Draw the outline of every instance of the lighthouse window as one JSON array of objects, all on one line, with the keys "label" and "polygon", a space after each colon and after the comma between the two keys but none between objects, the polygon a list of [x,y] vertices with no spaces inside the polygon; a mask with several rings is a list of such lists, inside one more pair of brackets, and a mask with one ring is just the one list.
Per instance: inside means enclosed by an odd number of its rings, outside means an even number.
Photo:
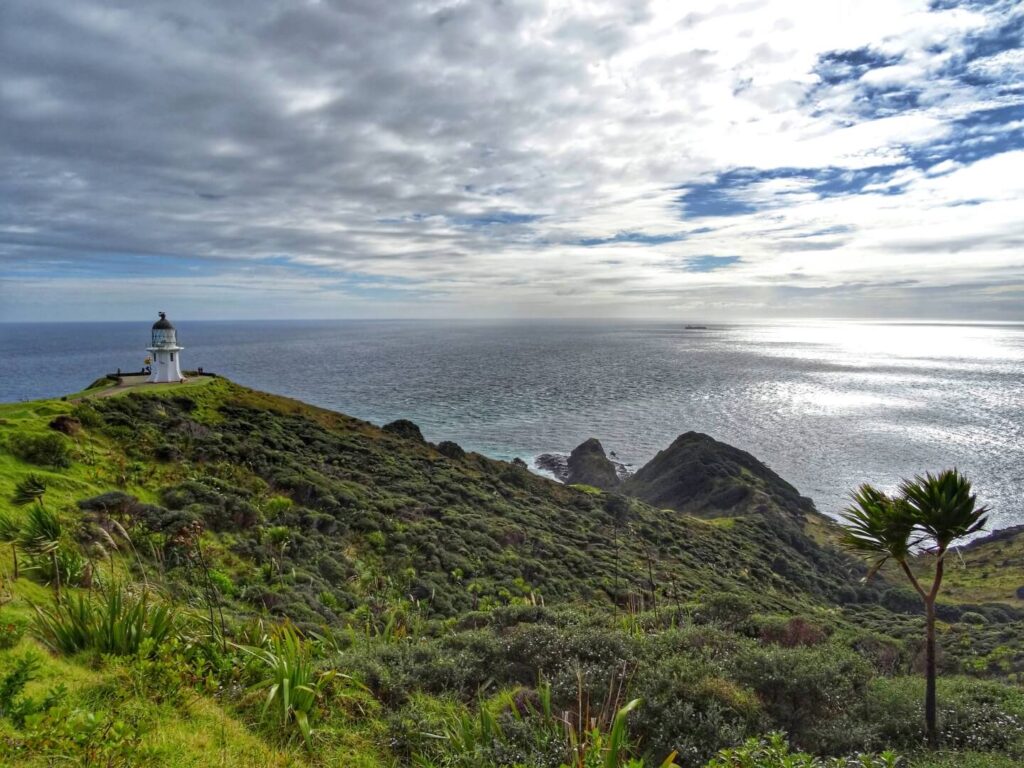
[{"label": "lighthouse window", "polygon": [[174,359],[174,355],[173,351],[170,355],[170,359],[173,363]]}]

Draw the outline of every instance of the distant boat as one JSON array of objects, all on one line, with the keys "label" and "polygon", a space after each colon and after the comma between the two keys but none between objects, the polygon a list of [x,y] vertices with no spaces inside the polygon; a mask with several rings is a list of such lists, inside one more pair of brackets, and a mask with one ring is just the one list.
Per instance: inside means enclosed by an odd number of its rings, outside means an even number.
[{"label": "distant boat", "polygon": [[686,325],[684,329],[693,330],[707,330],[709,327],[702,325]]}]

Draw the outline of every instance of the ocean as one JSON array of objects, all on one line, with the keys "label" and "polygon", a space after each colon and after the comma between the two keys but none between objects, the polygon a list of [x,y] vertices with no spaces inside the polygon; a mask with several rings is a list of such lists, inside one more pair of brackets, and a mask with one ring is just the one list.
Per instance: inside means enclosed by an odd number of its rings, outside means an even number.
[{"label": "ocean", "polygon": [[[1024,326],[826,322],[711,325],[702,329],[669,323],[328,321],[191,322],[175,319],[185,367],[214,371],[246,385],[292,397],[378,423],[406,417],[418,423],[429,441],[448,439],[492,457],[531,459],[544,452],[565,452],[594,435],[623,462],[637,468],[684,431],[700,431],[754,453],[832,516],[843,510],[849,490],[866,481],[891,489],[905,476],[956,466],[970,476],[982,501],[992,508],[990,528],[1024,523]],[[108,371],[139,369],[146,353],[150,323],[0,324],[0,402],[58,396],[77,391]]]}]

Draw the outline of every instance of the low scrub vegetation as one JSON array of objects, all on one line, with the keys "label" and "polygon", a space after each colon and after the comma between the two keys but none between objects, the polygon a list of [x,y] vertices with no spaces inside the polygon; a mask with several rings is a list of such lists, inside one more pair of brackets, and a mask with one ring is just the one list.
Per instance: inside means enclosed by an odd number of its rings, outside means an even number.
[{"label": "low scrub vegetation", "polygon": [[[652,508],[632,498],[553,484],[515,466],[425,442],[408,424],[386,430],[216,381],[187,392],[48,405],[1,426],[0,555],[0,751],[19,765],[312,765],[516,768],[921,768],[1017,764],[1024,759],[1023,612],[1010,603],[934,601],[934,623],[920,594],[899,570],[863,582],[870,568],[807,532],[807,520],[770,514],[705,520]],[[24,421],[24,433],[62,440],[70,466],[38,462],[43,454],[12,448],[11,437]],[[928,750],[929,728],[920,708],[927,690],[927,626],[935,628],[936,750]],[[72,438],[47,426],[61,412],[78,419]]]},{"label": "low scrub vegetation", "polygon": [[779,733],[774,733],[762,738],[749,739],[740,747],[723,750],[714,759],[708,763],[707,768],[897,768],[905,762],[895,753],[888,750],[880,755],[859,754],[848,758],[820,758],[806,753],[792,752],[783,735]]},{"label": "low scrub vegetation", "polygon": [[7,438],[7,448],[15,456],[25,462],[39,466],[55,468],[65,468],[71,466],[71,452],[69,440],[60,434],[54,432],[40,434],[12,433]]}]

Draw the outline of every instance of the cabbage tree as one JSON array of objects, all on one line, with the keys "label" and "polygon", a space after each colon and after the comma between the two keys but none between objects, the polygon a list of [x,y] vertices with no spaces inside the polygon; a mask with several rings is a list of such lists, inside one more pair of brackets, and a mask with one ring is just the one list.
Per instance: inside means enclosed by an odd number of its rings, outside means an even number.
[{"label": "cabbage tree", "polygon": [[[926,619],[926,681],[925,714],[928,744],[934,748],[938,741],[936,706],[936,602],[943,580],[945,555],[954,543],[982,529],[986,522],[987,508],[978,505],[970,482],[954,468],[935,475],[929,473],[901,482],[897,494],[889,495],[865,483],[853,495],[853,503],[842,516],[844,530],[843,545],[849,550],[871,561],[868,579],[888,561],[896,563],[923,601]],[[910,564],[922,561],[927,562],[926,576],[918,576]]]}]

